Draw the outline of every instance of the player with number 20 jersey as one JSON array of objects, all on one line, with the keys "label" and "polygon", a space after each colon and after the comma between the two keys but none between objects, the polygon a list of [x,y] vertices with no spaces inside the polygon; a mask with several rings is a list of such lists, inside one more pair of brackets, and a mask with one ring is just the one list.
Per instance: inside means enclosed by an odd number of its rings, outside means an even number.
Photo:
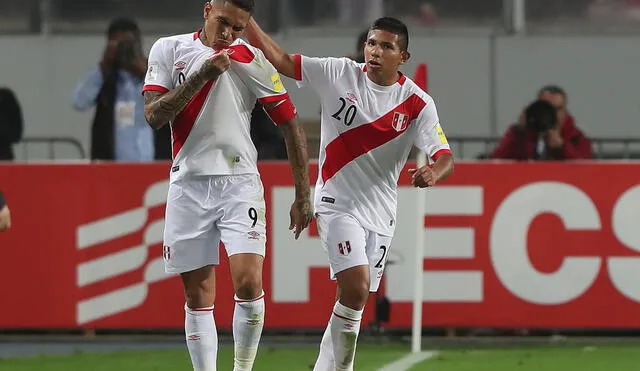
[{"label": "player with number 20 jersey", "polygon": [[413,144],[428,154],[431,163],[423,168],[408,170],[416,187],[429,187],[444,179],[453,171],[454,163],[452,154],[439,120],[434,100],[413,82],[398,71],[399,66],[409,59],[407,26],[394,18],[380,18],[370,29],[364,52],[367,63],[361,64],[346,58],[314,58],[298,55],[287,55],[253,20],[249,23],[247,34],[251,43],[261,49],[279,72],[296,80],[299,86],[310,86],[320,95],[322,107],[320,163],[315,195],[315,210],[322,244],[328,253],[332,278],[338,280],[338,298],[320,347],[320,352],[314,371],[353,370],[353,362],[362,313],[370,292],[377,291],[384,269],[395,226],[397,203],[397,182]]}]

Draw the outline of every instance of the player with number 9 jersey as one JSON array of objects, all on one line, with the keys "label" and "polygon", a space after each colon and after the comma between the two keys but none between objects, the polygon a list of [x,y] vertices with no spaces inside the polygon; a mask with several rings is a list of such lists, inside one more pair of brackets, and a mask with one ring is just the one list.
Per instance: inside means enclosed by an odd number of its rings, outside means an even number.
[{"label": "player with number 9 jersey", "polygon": [[282,128],[296,186],[296,197],[290,213],[296,236],[310,223],[312,216],[305,136],[295,110],[277,72],[260,51],[240,39],[255,7],[253,0],[211,0],[203,5],[204,27],[197,32],[160,38],[152,46],[143,92],[145,99],[145,115],[151,127],[158,128],[170,123],[172,135],[173,155],[165,216],[164,241],[165,271],[180,275],[184,285],[186,339],[194,371],[216,371],[217,335],[213,313],[215,298],[215,265],[220,263],[219,246],[222,241],[227,252],[235,295],[235,306],[233,322],[234,347],[234,371],[252,370],[263,326],[265,309],[262,276],[266,235],[266,215],[263,186],[257,169],[257,152],[250,136],[250,118],[257,99],[261,103],[275,124]]},{"label": "player with number 9 jersey", "polygon": [[398,71],[399,67],[409,59],[407,26],[394,18],[380,18],[370,29],[364,51],[366,63],[360,64],[346,58],[317,58],[285,53],[252,19],[247,31],[250,42],[262,50],[280,73],[296,80],[299,86],[309,86],[318,93],[322,106],[320,159],[314,204],[322,244],[329,257],[331,277],[338,280],[338,298],[323,338],[314,371],[352,370],[358,332],[363,310],[370,292],[377,292],[392,241],[396,220],[398,178],[414,145],[429,155],[429,164],[419,169],[409,169],[413,185],[421,188],[433,186],[451,174],[454,166],[453,156],[439,119],[434,100],[411,80]]}]

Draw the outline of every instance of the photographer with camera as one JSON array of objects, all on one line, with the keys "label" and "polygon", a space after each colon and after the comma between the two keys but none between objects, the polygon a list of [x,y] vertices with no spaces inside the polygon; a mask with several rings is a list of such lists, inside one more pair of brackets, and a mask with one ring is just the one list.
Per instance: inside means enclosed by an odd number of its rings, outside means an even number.
[{"label": "photographer with camera", "polygon": [[79,84],[75,90],[73,98],[73,105],[76,110],[84,111],[94,106],[96,107],[91,136],[91,160],[113,160],[123,162],[143,162],[171,158],[169,128],[155,132],[149,127],[144,116],[144,101],[141,93],[147,69],[147,59],[143,52],[140,31],[136,23],[130,19],[121,18],[111,21],[107,31],[107,44],[100,62],[86,76]]},{"label": "photographer with camera", "polygon": [[507,159],[523,161],[532,160],[559,160],[592,159],[591,141],[576,127],[574,119],[567,111],[566,106],[567,96],[562,88],[555,86],[546,86],[539,91],[538,99],[529,105],[521,115],[517,123],[510,126],[490,156],[491,159]]}]

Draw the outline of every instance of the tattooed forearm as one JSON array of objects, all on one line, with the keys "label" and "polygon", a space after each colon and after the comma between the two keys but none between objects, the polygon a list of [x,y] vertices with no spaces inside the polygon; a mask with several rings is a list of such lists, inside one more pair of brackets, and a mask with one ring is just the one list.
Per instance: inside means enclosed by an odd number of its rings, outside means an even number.
[{"label": "tattooed forearm", "polygon": [[281,126],[283,130],[289,160],[292,170],[295,184],[296,200],[303,202],[309,201],[310,191],[308,167],[308,151],[306,137],[304,130],[301,125],[299,118],[297,116]]},{"label": "tattooed forearm", "polygon": [[195,73],[187,79],[183,84],[164,94],[153,91],[144,91],[145,117],[150,126],[157,130],[172,121],[187,104],[197,92],[203,88],[207,80],[198,73]]}]

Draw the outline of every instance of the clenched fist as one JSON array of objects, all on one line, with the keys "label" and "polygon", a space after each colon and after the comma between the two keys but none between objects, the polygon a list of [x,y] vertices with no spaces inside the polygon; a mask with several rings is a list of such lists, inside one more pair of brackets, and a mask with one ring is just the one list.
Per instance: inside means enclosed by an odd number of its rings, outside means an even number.
[{"label": "clenched fist", "polygon": [[409,169],[409,173],[412,177],[412,184],[414,187],[423,188],[435,186],[438,179],[437,175],[435,173],[431,167],[427,166],[424,166],[419,169]]},{"label": "clenched fist", "polygon": [[199,71],[202,76],[207,80],[214,80],[227,70],[230,66],[230,59],[228,53],[224,50],[207,59]]}]

